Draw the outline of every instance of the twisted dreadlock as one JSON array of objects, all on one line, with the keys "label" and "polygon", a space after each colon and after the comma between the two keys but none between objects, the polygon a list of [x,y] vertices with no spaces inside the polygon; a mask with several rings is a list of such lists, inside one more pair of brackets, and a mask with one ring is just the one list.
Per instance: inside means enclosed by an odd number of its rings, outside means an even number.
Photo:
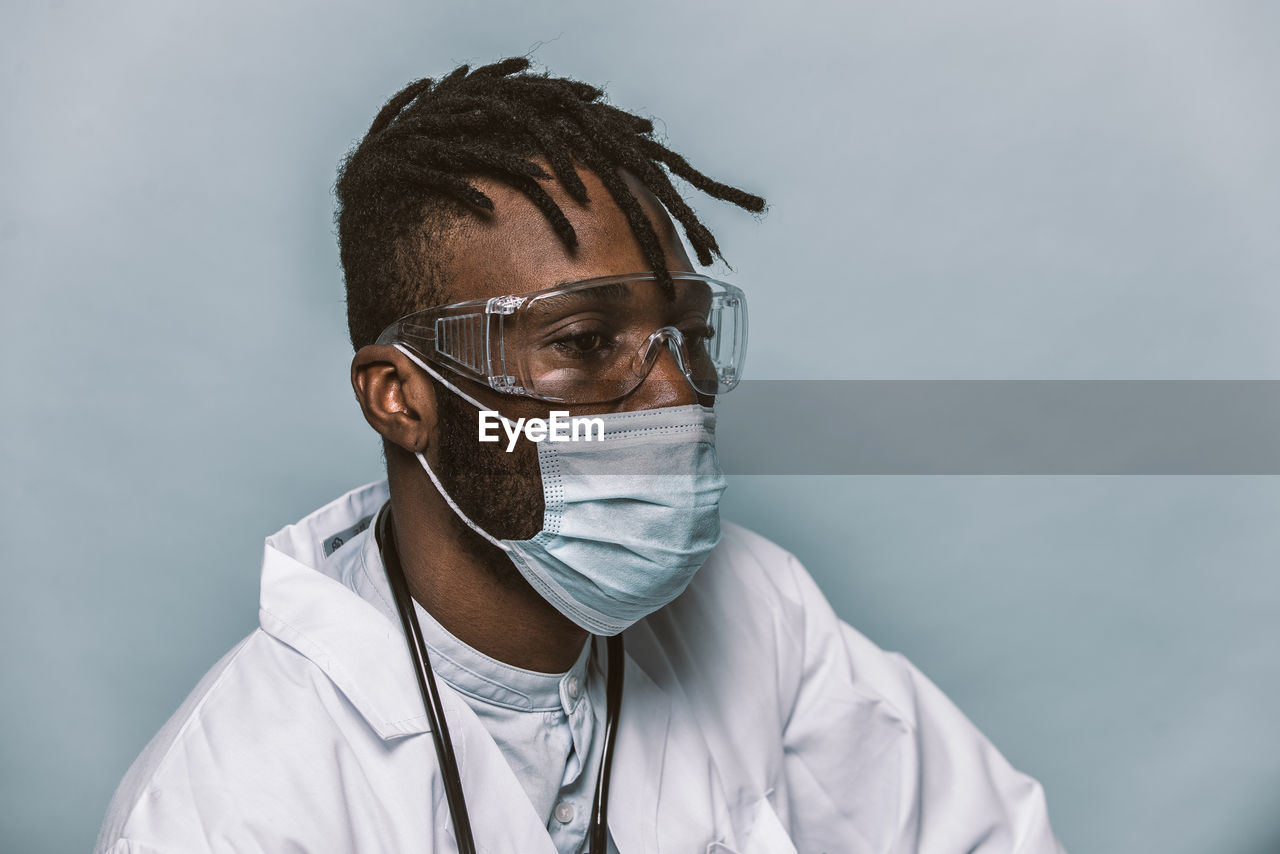
[{"label": "twisted dreadlock", "polygon": [[670,284],[661,239],[618,170],[626,170],[643,184],[681,224],[700,263],[707,266],[720,251],[714,237],[671,184],[667,170],[711,196],[759,213],[765,207],[764,199],[710,179],[653,137],[653,123],[604,103],[600,89],[578,81],[526,72],[530,60],[518,56],[472,70],[464,64],[436,82],[426,78],[407,85],[381,108],[365,137],[341,165],[336,186],[340,251],[346,280],[349,331],[356,348],[372,342],[383,328],[407,313],[446,300],[437,257],[452,224],[472,210],[493,211],[493,201],[467,179],[477,175],[494,176],[522,192],[545,216],[567,248],[577,247],[577,235],[567,217],[538,181],[552,177],[530,157],[543,157],[573,200],[585,205],[589,195],[574,166],[575,160],[597,175],[625,216],[649,266],[662,282]]}]

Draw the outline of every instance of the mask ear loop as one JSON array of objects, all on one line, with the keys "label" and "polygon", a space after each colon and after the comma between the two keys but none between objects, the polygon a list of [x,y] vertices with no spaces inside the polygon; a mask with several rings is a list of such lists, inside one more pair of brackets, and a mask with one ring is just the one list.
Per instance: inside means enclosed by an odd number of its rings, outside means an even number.
[{"label": "mask ear loop", "polygon": [[[422,453],[416,452],[416,457],[428,475],[435,488],[458,518],[472,530],[494,546],[505,552],[512,551],[507,544],[495,538],[469,518],[448,493]],[[454,393],[480,410],[488,411],[483,405],[442,376],[402,344],[393,345],[430,375]],[[512,423],[499,413],[497,413],[505,424]]]},{"label": "mask ear loop", "polygon": [[[393,346],[426,372],[454,393],[477,408],[482,411],[492,411],[444,377],[406,346],[398,343]],[[495,413],[506,423],[511,423],[500,413]]]}]

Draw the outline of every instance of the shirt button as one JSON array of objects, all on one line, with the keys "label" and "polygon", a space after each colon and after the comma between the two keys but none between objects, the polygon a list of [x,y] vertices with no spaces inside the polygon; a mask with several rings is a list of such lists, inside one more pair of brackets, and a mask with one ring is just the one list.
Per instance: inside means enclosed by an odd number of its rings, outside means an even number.
[{"label": "shirt button", "polygon": [[569,697],[574,700],[578,699],[580,692],[580,683],[577,676],[570,676],[567,681],[566,685],[566,689]]},{"label": "shirt button", "polygon": [[555,806],[554,813],[556,820],[563,824],[567,824],[573,820],[575,812],[573,805],[567,802],[561,802]]}]

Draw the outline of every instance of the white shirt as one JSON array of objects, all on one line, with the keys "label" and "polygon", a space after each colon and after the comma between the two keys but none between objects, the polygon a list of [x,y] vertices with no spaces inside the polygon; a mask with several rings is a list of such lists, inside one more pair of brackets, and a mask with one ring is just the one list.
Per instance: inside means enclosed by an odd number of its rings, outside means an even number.
[{"label": "white shirt", "polygon": [[[900,655],[884,652],[838,619],[801,565],[785,551],[746,530],[726,524],[723,540],[680,598],[626,631],[625,681],[609,803],[610,848],[622,854],[795,854],[906,854],[1058,854],[1040,785],[1014,770],[938,689]],[[332,538],[356,532],[388,496],[384,482],[353,491],[268,539],[263,567],[260,627],[215,665],[130,769],[109,808],[95,852],[453,852],[457,851],[432,740],[399,624],[341,580]],[[555,842],[501,750],[469,704],[443,680],[440,688],[478,848],[489,854],[556,854]]]}]

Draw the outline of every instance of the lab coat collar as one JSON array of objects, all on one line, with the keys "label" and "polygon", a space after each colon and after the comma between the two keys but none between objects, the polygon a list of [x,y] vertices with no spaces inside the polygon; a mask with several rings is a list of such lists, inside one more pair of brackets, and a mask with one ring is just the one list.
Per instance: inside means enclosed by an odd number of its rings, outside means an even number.
[{"label": "lab coat collar", "polygon": [[368,535],[368,522],[389,496],[385,480],[354,490],[266,539],[262,574],[259,618],[263,630],[300,653],[323,671],[384,740],[424,733],[430,730],[415,679],[405,678],[414,668],[400,627],[337,579],[343,549],[358,549]]}]

